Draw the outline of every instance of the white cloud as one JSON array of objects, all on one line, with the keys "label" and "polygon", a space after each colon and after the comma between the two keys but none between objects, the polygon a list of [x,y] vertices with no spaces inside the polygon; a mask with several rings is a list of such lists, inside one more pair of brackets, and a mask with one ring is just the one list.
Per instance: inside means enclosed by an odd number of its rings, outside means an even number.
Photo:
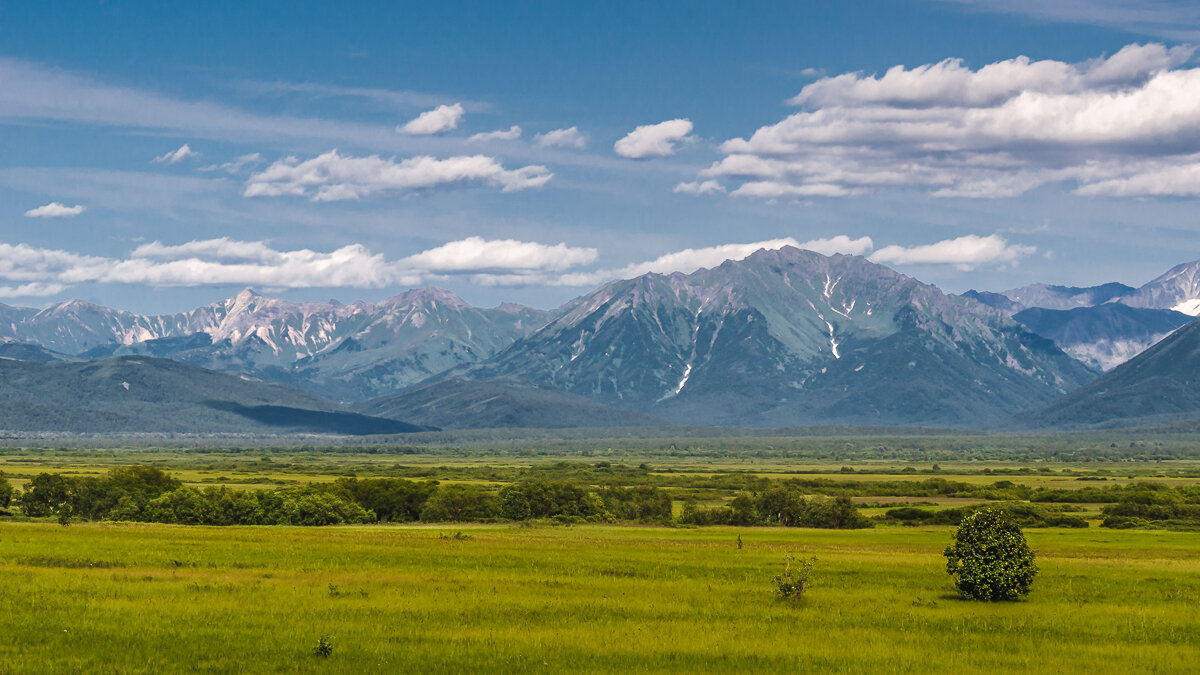
[{"label": "white cloud", "polygon": [[400,264],[416,269],[443,273],[513,271],[559,271],[592,263],[598,254],[595,248],[575,248],[562,243],[551,245],[513,240],[487,240],[476,236],[443,245],[403,259]]},{"label": "white cloud", "polygon": [[639,126],[614,144],[614,151],[621,156],[634,159],[670,156],[676,152],[678,144],[690,140],[689,135],[693,129],[693,124],[689,119],[681,118],[666,121],[656,124]]},{"label": "white cloud", "polygon": [[[1138,195],[1195,195],[1185,180],[1172,180],[1190,172],[1200,151],[1200,68],[1183,67],[1194,56],[1194,47],[1133,44],[1107,57],[1076,63],[1020,57],[983,66],[975,71],[956,58],[912,68],[897,66],[880,75],[853,73],[823,78],[805,86],[791,102],[805,108],[744,138],[733,138],[720,145],[725,157],[700,173],[701,178],[744,181],[729,187],[731,195],[771,199],[854,195],[887,188],[929,189],[935,197],[997,198],[1015,196],[1042,185],[1067,182],[1081,194]],[[1103,177],[1093,168],[1104,167]]]},{"label": "white cloud", "polygon": [[452,157],[445,159],[422,156],[397,161],[376,156],[360,157],[341,156],[334,150],[305,161],[290,157],[278,161],[249,178],[243,196],[309,196],[313,202],[355,199],[381,192],[408,193],[447,187],[481,184],[499,187],[506,192],[542,187],[553,175],[546,167],[537,164],[508,171],[494,158],[481,155]]},{"label": "white cloud", "polygon": [[11,298],[21,298],[44,297],[58,294],[69,288],[61,284],[48,284],[35,282],[16,286],[8,286],[0,285],[0,298],[10,299]]},{"label": "white cloud", "polygon": [[49,218],[72,217],[82,214],[86,209],[84,205],[66,206],[59,202],[52,202],[45,205],[26,211],[24,215],[31,218]]},{"label": "white cloud", "polygon": [[514,125],[506,130],[498,130],[487,132],[476,133],[468,138],[468,142],[475,142],[499,140],[515,140],[520,138],[522,134],[522,130],[520,126]]},{"label": "white cloud", "polygon": [[151,162],[158,163],[164,163],[172,165],[180,162],[189,158],[197,156],[198,153],[191,150],[189,145],[185,143],[178,149],[154,158]]},{"label": "white cloud", "polygon": [[39,249],[23,244],[0,244],[0,281],[15,282],[21,286],[0,286],[0,297],[51,295],[79,283],[112,283],[172,287],[239,285],[279,288],[410,286],[466,274],[478,284],[495,285],[542,283],[551,275],[595,261],[596,249],[511,240],[489,240],[471,237],[448,243],[395,261],[355,243],[327,252],[306,249],[277,250],[260,241],[240,241],[223,238],[168,245],[156,241],[139,246],[122,259],[81,255],[59,250]]},{"label": "white cloud", "polygon": [[705,194],[722,193],[726,191],[724,187],[716,180],[706,180],[702,182],[681,182],[674,187],[673,192],[702,195]]},{"label": "white cloud", "polygon": [[809,250],[828,256],[837,254],[852,255],[866,255],[874,248],[873,240],[869,237],[865,236],[857,238],[852,238],[846,235],[837,235],[830,238],[823,238],[812,240],[799,244],[798,248]]},{"label": "white cloud", "polygon": [[1003,237],[994,234],[986,237],[971,235],[941,241],[933,244],[910,247],[891,245],[880,249],[870,256],[871,260],[878,263],[896,265],[925,264],[948,264],[965,271],[984,265],[1015,264],[1020,258],[1036,253],[1036,247],[1008,243]]},{"label": "white cloud", "polygon": [[587,140],[585,135],[580,132],[576,126],[572,126],[567,128],[562,128],[538,134],[534,137],[534,143],[540,147],[560,147],[581,149],[585,147]]},{"label": "white cloud", "polygon": [[259,164],[265,161],[260,153],[255,152],[237,157],[235,160],[216,165],[212,165],[201,168],[201,171],[212,171],[221,170],[231,174],[237,174],[246,166]]},{"label": "white cloud", "polygon": [[853,239],[843,234],[827,239],[817,239],[802,243],[791,237],[741,244],[728,244],[695,249],[685,249],[663,255],[653,260],[636,263],[620,268],[562,275],[556,282],[561,285],[574,286],[589,286],[616,279],[632,278],[649,273],[669,274],[677,272],[691,273],[703,268],[716,267],[728,260],[741,260],[759,250],[774,250],[788,246],[815,251],[824,255],[842,254],[861,255],[870,251],[873,246],[872,240],[868,237]]},{"label": "white cloud", "polygon": [[442,133],[456,128],[464,113],[462,104],[456,103],[452,105],[441,105],[433,109],[422,113],[416,118],[396,128],[397,132],[410,135],[432,135]]}]

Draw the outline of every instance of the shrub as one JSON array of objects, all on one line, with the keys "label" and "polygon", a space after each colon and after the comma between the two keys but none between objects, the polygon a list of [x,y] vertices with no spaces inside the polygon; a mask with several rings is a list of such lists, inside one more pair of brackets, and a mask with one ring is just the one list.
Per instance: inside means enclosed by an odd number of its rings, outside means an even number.
[{"label": "shrub", "polygon": [[812,570],[816,561],[815,557],[804,560],[798,558],[793,554],[786,554],[785,559],[785,568],[782,574],[776,576],[772,578],[776,595],[779,600],[798,602],[802,597],[808,585]]},{"label": "shrub", "polygon": [[962,597],[985,601],[1016,600],[1028,594],[1038,569],[1035,563],[1035,556],[1019,526],[1009,515],[1000,510],[987,508],[976,511],[964,518],[954,537],[954,541],[944,552],[947,562],[947,571],[954,578],[956,588]]},{"label": "shrub", "polygon": [[312,650],[314,655],[323,658],[327,658],[331,655],[333,650],[332,639],[328,636],[321,636],[317,644]]}]

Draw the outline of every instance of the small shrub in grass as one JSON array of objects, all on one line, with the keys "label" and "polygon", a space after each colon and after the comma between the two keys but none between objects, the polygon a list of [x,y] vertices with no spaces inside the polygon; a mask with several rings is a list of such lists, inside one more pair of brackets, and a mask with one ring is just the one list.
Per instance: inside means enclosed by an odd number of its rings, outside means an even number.
[{"label": "small shrub in grass", "polygon": [[956,588],[962,597],[984,601],[1017,600],[1029,593],[1032,582],[1038,571],[1035,561],[1035,554],[1029,546],[1019,525],[1006,512],[996,509],[986,508],[974,512],[964,518],[954,537],[954,541],[944,552],[947,562],[947,571],[954,579]]},{"label": "small shrub in grass", "polygon": [[807,559],[799,559],[793,554],[786,554],[785,559],[785,568],[782,574],[775,576],[772,580],[775,586],[776,595],[779,600],[799,602],[808,586],[813,567],[816,561],[815,557]]},{"label": "small shrub in grass", "polygon": [[321,636],[317,644],[313,649],[313,655],[323,658],[327,658],[332,654],[333,648],[332,639],[327,635],[325,636]]}]

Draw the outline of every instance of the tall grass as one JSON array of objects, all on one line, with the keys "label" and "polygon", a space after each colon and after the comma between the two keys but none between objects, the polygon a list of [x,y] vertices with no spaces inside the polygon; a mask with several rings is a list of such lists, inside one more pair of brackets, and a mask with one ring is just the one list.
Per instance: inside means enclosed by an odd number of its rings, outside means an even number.
[{"label": "tall grass", "polygon": [[[444,537],[437,527],[285,528],[209,528],[150,525],[3,523],[0,534],[0,673],[123,672],[407,672],[649,671],[1010,672],[1185,672],[1199,663],[1200,537],[1169,532],[1030,531],[1043,570],[1028,601],[983,605],[957,599],[942,568],[948,529],[849,531],[619,527],[529,528],[455,525],[471,537]],[[791,550],[820,558],[803,604],[776,602],[770,580]],[[335,648],[327,660],[311,655],[320,636],[331,636]]]}]

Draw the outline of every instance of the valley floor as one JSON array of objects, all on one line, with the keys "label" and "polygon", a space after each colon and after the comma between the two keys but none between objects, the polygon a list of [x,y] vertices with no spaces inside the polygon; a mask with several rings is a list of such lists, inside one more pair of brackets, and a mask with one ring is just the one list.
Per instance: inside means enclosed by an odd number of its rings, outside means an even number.
[{"label": "valley floor", "polygon": [[[0,673],[337,672],[798,672],[1186,672],[1200,662],[1200,539],[1193,532],[1027,529],[1042,570],[1026,602],[986,604],[958,600],[944,571],[943,551],[952,528],[897,528],[845,531],[774,528],[677,528],[622,526],[425,525],[318,528],[252,527],[220,528],[102,523],[6,522],[0,527]],[[788,552],[817,556],[812,588],[798,605],[774,600],[771,582]],[[312,654],[320,637],[329,636],[333,650],[326,659]]]}]

